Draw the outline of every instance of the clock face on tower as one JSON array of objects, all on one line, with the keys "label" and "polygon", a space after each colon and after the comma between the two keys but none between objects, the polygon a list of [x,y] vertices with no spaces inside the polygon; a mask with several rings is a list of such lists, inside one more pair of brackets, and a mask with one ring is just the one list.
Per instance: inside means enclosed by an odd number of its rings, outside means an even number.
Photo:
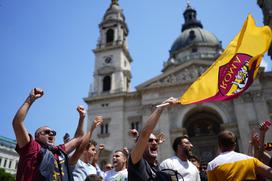
[{"label": "clock face on tower", "polygon": [[113,57],[109,56],[104,59],[105,63],[109,64],[110,63],[112,62],[112,58]]}]

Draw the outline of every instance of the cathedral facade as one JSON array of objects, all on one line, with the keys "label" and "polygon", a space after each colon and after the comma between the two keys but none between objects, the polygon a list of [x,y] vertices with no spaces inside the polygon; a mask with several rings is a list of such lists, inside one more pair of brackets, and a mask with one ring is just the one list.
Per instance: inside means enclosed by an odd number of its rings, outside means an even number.
[{"label": "cathedral facade", "polygon": [[[145,122],[156,106],[169,97],[179,97],[189,86],[193,82],[219,57],[223,50],[221,43],[217,37],[203,28],[202,24],[197,18],[197,11],[188,4],[183,14],[184,20],[180,34],[174,42],[171,47],[168,60],[163,65],[161,74],[137,86],[135,91],[130,90],[132,58],[129,51],[127,38],[129,33],[127,24],[122,10],[117,0],[112,0],[99,26],[100,37],[96,47],[93,51],[95,56],[95,68],[94,68],[92,88],[88,96],[84,99],[88,106],[88,127],[97,115],[102,115],[104,118],[104,124],[93,133],[93,138],[99,143],[105,144],[105,151],[102,152],[100,163],[103,164],[110,161],[112,153],[116,150],[125,147],[131,149],[134,143],[133,139],[128,136],[129,129],[136,129],[140,131]],[[236,99],[228,101],[212,102],[188,105],[180,105],[164,110],[154,131],[156,133],[162,132],[166,135],[167,139],[160,147],[160,152],[158,160],[161,161],[173,155],[172,146],[173,140],[178,136],[185,134],[189,135],[190,139],[194,146],[194,154],[200,157],[203,162],[208,162],[216,156],[217,152],[217,135],[221,130],[228,129],[236,133],[238,140],[238,150],[247,154],[252,128],[257,127],[259,123],[272,117],[272,72],[265,72],[261,69],[253,84],[243,95]],[[271,139],[272,135],[268,133],[267,138]]]}]

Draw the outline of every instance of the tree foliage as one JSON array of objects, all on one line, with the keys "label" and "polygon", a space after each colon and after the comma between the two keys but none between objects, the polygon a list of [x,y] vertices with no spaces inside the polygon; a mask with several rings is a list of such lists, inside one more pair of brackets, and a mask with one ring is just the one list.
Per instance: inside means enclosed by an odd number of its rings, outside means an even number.
[{"label": "tree foliage", "polygon": [[5,172],[6,171],[2,168],[0,168],[0,181],[15,181],[15,178],[12,174]]}]

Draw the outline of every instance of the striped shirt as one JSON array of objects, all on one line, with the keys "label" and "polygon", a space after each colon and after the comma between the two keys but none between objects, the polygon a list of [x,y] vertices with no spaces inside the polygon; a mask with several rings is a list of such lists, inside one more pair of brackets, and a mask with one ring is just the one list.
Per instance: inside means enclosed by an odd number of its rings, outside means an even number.
[{"label": "striped shirt", "polygon": [[235,151],[229,151],[231,152],[226,152],[222,153],[215,158],[215,159],[208,163],[207,173],[208,175],[208,180],[211,181],[236,181],[251,180],[255,180],[256,178],[256,168],[264,164],[257,159],[241,153],[233,152]]}]

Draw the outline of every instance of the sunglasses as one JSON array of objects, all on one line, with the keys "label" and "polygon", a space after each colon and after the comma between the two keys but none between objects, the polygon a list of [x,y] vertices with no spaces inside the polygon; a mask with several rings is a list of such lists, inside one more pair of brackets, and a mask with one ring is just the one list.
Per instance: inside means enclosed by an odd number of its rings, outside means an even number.
[{"label": "sunglasses", "polygon": [[151,143],[154,141],[157,143],[160,141],[158,139],[150,138],[149,138],[148,142]]},{"label": "sunglasses", "polygon": [[56,136],[56,131],[52,130],[48,130],[50,129],[39,132],[43,135],[49,135]]}]

